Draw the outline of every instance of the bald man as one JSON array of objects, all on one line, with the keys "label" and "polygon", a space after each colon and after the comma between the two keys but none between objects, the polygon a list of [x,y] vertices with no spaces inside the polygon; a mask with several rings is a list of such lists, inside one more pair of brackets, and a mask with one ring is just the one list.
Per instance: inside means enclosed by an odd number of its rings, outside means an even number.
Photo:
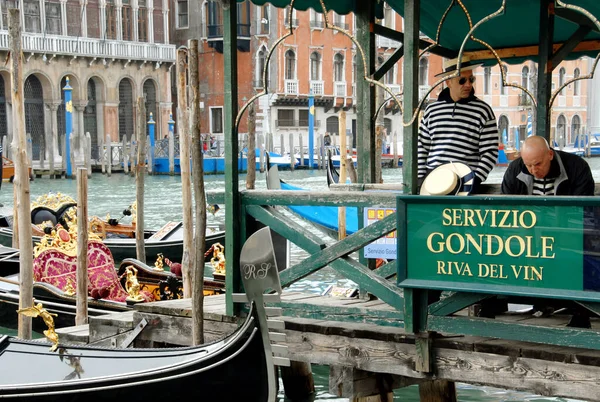
[{"label": "bald man", "polygon": [[519,158],[511,162],[504,175],[501,190],[503,194],[526,195],[542,195],[546,196],[555,195],[586,196],[594,195],[595,185],[589,165],[584,159],[576,155],[550,148],[545,138],[540,136],[530,136],[523,143]]}]

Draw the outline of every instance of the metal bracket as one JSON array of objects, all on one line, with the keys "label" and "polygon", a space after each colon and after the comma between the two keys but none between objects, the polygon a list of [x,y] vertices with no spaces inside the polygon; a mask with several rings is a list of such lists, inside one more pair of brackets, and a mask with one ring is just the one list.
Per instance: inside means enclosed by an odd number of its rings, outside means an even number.
[{"label": "metal bracket", "polygon": [[[148,323],[147,321],[144,317],[129,334],[125,338],[118,347],[121,348],[128,348],[137,337],[147,325]],[[111,346],[116,346],[116,340],[114,339],[110,342],[114,344]]]}]

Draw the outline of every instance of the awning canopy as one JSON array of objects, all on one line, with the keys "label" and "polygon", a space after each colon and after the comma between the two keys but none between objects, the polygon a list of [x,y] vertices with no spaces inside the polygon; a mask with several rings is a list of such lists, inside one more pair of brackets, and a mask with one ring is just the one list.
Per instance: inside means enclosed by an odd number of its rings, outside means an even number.
[{"label": "awning canopy", "polygon": [[[505,10],[502,14],[482,24],[474,33],[475,37],[487,43],[496,50],[500,50],[500,59],[514,63],[519,63],[526,59],[535,59],[539,42],[540,8],[541,0],[506,0]],[[555,5],[554,42],[558,46],[566,42],[577,32],[579,45],[569,53],[568,60],[586,55],[594,57],[600,50],[600,34],[594,20],[600,19],[600,0],[567,0],[566,4],[582,7],[593,15],[593,20],[575,10]],[[439,45],[457,53],[470,28],[467,16],[456,0],[421,0],[420,30],[430,38],[435,39],[440,22],[448,7],[453,4],[440,30]],[[473,24],[500,9],[503,0],[462,0]],[[323,0],[327,8],[341,14],[345,14],[355,11],[358,0]],[[297,0],[294,4],[294,9],[303,10],[312,8],[319,12],[323,11],[319,0]],[[387,2],[399,15],[404,15],[404,0],[388,0]],[[482,44],[469,39],[465,47],[468,52],[488,49]],[[490,52],[473,53],[476,59],[483,60],[488,59],[491,64],[496,63]],[[290,0],[270,0],[271,4],[277,7],[285,7],[290,4]],[[265,0],[251,0],[256,4],[261,5],[268,2]],[[381,3],[375,13],[382,17]]]}]

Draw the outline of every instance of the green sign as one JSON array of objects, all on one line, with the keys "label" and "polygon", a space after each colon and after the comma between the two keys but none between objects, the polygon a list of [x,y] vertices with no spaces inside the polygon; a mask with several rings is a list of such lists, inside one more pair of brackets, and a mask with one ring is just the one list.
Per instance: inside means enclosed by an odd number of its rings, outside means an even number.
[{"label": "green sign", "polygon": [[[556,291],[579,292],[586,290],[599,290],[585,284],[594,282],[592,278],[586,282],[584,278],[586,271],[595,275],[594,267],[583,267],[590,262],[584,259],[584,216],[593,216],[596,209],[563,200],[554,203],[541,197],[516,198],[500,197],[493,199],[478,197],[436,197],[400,196],[398,204],[398,254],[399,260],[398,285],[404,287],[419,287],[436,289],[478,291],[494,293],[545,295],[553,297],[567,297]],[[517,202],[520,198],[527,202]]]}]

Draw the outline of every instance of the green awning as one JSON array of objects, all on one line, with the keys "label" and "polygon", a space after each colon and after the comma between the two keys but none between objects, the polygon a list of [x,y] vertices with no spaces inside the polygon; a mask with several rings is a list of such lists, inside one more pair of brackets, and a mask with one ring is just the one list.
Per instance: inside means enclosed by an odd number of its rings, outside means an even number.
[{"label": "green awning", "polygon": [[[528,46],[536,46],[539,42],[540,0],[507,0],[504,13],[480,26],[474,34],[478,38],[490,44],[494,49],[513,48]],[[592,21],[575,11],[562,8],[557,5],[555,22],[554,43],[564,43],[578,30],[580,24],[589,26],[593,29],[584,37],[584,41],[600,40],[600,34]],[[445,21],[440,34],[440,45],[454,51],[458,51],[469,29],[468,21],[461,7],[455,2]],[[421,31],[431,38],[435,38],[440,20],[452,1],[448,0],[421,0]],[[502,0],[462,0],[469,13],[473,24],[499,9],[502,4]],[[357,2],[366,0],[323,0],[327,8],[341,14],[354,12]],[[600,0],[567,0],[567,4],[582,7],[592,13],[595,19],[600,19]],[[297,0],[294,4],[294,8],[300,10],[312,8],[320,12],[322,10],[319,0]],[[290,0],[251,0],[256,4],[261,5],[269,3],[277,7],[285,7],[290,4]],[[596,45],[594,49],[572,52],[568,58],[577,58],[584,55],[595,56],[600,45]],[[404,15],[404,0],[388,0],[388,4],[401,15]],[[486,49],[482,44],[469,40],[464,49],[471,51]],[[531,55],[515,57],[511,62],[519,62],[525,59],[535,59]],[[510,58],[506,55],[501,58],[505,60]]]}]

